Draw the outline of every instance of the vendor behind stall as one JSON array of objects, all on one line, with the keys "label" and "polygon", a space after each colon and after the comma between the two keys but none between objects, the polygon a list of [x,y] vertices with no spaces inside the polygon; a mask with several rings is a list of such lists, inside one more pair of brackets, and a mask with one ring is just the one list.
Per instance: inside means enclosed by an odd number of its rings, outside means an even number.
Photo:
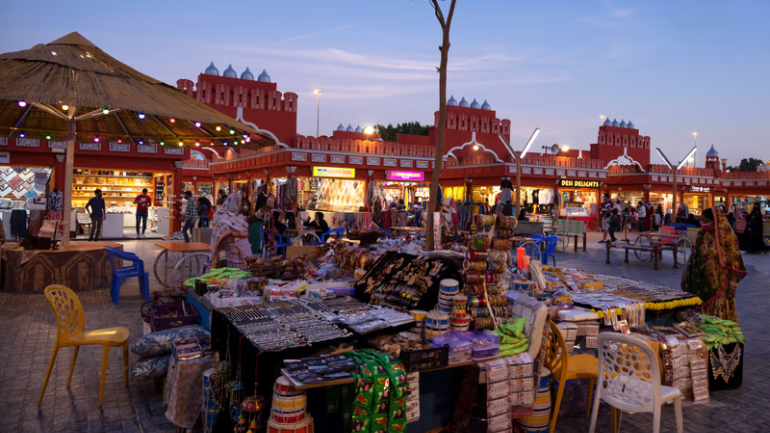
[{"label": "vendor behind stall", "polygon": [[[311,222],[309,216],[305,223],[305,227],[314,228],[319,238],[325,233],[329,231],[329,227],[327,222],[325,221],[323,213],[319,212],[316,212],[314,221]],[[321,240],[325,242],[328,236]]]},{"label": "vendor behind stall", "polygon": [[704,211],[702,215],[702,225],[697,237],[693,250],[682,279],[681,288],[700,297],[703,303],[698,309],[698,313],[712,315],[727,320],[737,321],[737,312],[735,302],[735,292],[738,282],[746,276],[746,270],[739,250],[737,237],[724,214],[712,207]]}]

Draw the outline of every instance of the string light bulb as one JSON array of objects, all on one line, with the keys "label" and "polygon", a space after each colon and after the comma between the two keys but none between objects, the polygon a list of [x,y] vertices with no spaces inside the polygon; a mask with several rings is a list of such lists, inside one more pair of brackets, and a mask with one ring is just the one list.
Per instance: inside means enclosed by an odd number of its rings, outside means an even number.
[{"label": "string light bulb", "polygon": [[118,139],[117,141],[120,145],[122,143],[122,139]]},{"label": "string light bulb", "polygon": [[67,111],[69,108],[70,107],[66,104],[64,104],[61,106],[62,110]]},{"label": "string light bulb", "polygon": [[[144,143],[144,142],[143,140],[139,140],[138,144],[141,145],[145,144]],[[162,141],[161,144],[162,146]]]},{"label": "string light bulb", "polygon": [[183,146],[183,142],[181,141],[179,141],[178,144],[178,146],[181,146],[179,147]]},{"label": "string light bulb", "polygon": [[99,137],[94,137],[94,142],[99,143],[100,141]]},{"label": "string light bulb", "polygon": [[200,146],[200,142],[196,141],[195,144],[196,147],[199,147]]},{"label": "string light bulb", "polygon": [[46,136],[45,136],[47,140],[50,140],[51,139],[51,135],[50,134],[46,134]]},{"label": "string light bulb", "polygon": [[102,112],[105,116],[106,115],[110,113],[110,110],[105,108],[105,110],[104,108]]},{"label": "string light bulb", "polygon": [[169,119],[170,123],[174,124],[176,122],[175,118],[171,118]]},{"label": "string light bulb", "polygon": [[195,127],[200,128],[201,126],[201,122],[195,122]]},{"label": "string light bulb", "polygon": [[221,131],[221,126],[216,126],[216,131]]},{"label": "string light bulb", "polygon": [[20,100],[19,102],[18,100],[18,105],[23,108],[27,106],[27,102],[22,100]]},{"label": "string light bulb", "polygon": [[19,132],[19,137],[23,138],[27,136],[24,134],[26,133],[22,132],[20,134]]},{"label": "string light bulb", "polygon": [[230,135],[234,135],[235,134],[235,130],[234,129],[230,129],[229,131]]},{"label": "string light bulb", "polygon": [[144,113],[140,113],[139,112],[138,117],[140,120],[144,120],[145,118],[146,117]]}]

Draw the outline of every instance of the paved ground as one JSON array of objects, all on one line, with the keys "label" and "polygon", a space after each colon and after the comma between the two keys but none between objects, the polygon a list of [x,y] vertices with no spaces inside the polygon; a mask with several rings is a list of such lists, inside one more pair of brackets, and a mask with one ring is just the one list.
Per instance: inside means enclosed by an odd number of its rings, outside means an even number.
[{"label": "paved ground", "polygon": [[[81,349],[70,390],[65,389],[71,349],[61,351],[40,409],[36,404],[55,337],[55,320],[50,307],[43,295],[12,294],[0,292],[0,386],[0,432],[173,432],[176,428],[165,419],[161,395],[156,393],[152,382],[132,382],[128,388],[123,385],[121,354],[117,348],[111,352],[103,409],[97,407],[101,358],[100,347]],[[770,357],[770,320],[764,308],[770,298],[767,288],[770,281],[770,257],[744,256],[750,274],[739,286],[737,298],[741,324],[747,339],[743,387],[737,390],[713,393],[710,403],[703,405],[686,404],[684,411],[686,431],[765,432],[770,424],[770,398],[766,381],[770,373],[767,361]],[[588,253],[557,253],[557,265],[579,267],[590,271],[623,276],[671,287],[678,287],[683,269],[673,269],[670,254],[664,260],[659,271],[653,271],[650,264],[635,261],[625,264],[620,252],[613,252],[613,264],[604,264],[605,254],[596,234],[590,234]],[[135,280],[123,284],[119,307],[112,306],[107,289],[79,294],[86,313],[86,329],[117,326],[130,328],[132,344],[142,333],[139,310],[142,300]],[[125,250],[135,252],[142,257],[149,269],[158,251],[151,240],[125,242]],[[588,420],[581,415],[559,418],[556,432],[587,432]],[[625,431],[651,431],[651,416],[629,415],[622,420]],[[662,431],[675,431],[673,409],[664,408]],[[601,411],[598,431],[609,432],[609,412]],[[151,275],[153,291],[160,288]],[[131,367],[138,357],[132,354],[130,360]],[[322,426],[316,426],[318,432],[323,432]]]}]

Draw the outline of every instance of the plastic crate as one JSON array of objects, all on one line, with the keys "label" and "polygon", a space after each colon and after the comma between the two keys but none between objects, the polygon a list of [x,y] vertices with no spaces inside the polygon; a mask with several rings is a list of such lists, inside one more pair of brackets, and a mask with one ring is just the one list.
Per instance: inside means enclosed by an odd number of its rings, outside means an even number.
[{"label": "plastic crate", "polygon": [[[191,304],[185,302],[186,314],[185,316],[181,303],[176,303],[153,305],[151,311],[151,326],[153,332],[190,325],[198,324],[200,320],[200,316]],[[164,316],[175,315],[175,317],[164,317]]]},{"label": "plastic crate", "polygon": [[421,350],[407,351],[401,351],[400,358],[404,365],[406,371],[411,372],[448,366],[449,346],[446,345],[441,347]]}]

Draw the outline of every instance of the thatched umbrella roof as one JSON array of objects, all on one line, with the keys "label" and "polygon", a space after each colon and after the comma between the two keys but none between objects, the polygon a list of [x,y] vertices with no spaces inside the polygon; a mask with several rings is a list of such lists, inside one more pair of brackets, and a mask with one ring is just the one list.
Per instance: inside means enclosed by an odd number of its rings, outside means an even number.
[{"label": "thatched umbrella roof", "polygon": [[[237,137],[245,133],[253,136],[249,147],[275,144],[273,139],[190,97],[178,89],[139,72],[113,58],[78,33],[74,32],[48,44],[39,44],[27,50],[0,54],[0,134],[7,135],[22,131],[31,136],[43,136],[49,133],[63,138],[66,133],[66,123],[52,113],[30,107],[32,102],[47,105],[65,114],[62,104],[78,107],[77,115],[105,109],[118,111],[77,121],[77,136],[123,137],[136,142],[141,139],[168,140],[181,139],[188,145],[199,139],[207,144],[213,140],[233,142],[234,136],[228,132],[233,128]],[[31,104],[21,108],[17,101],[27,101]],[[201,122],[201,128],[196,127],[193,122]],[[139,118],[139,113],[146,115],[143,120]]]}]

